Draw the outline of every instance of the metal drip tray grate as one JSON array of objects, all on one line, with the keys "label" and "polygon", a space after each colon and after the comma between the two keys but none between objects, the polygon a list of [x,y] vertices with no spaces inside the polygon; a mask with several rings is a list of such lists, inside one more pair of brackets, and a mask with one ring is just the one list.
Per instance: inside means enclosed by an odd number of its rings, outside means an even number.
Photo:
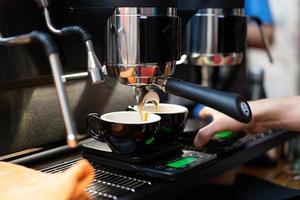
[{"label": "metal drip tray grate", "polygon": [[[139,189],[145,187],[151,187],[151,182],[147,180],[142,179],[138,174],[128,176],[126,173],[119,169],[116,169],[102,164],[96,163],[91,162],[95,169],[95,178],[93,182],[87,189],[93,199],[117,199],[122,196],[126,194],[134,193]],[[60,164],[43,169],[40,171],[47,173],[56,173],[65,171],[78,161],[80,159],[77,159],[65,162]]]}]

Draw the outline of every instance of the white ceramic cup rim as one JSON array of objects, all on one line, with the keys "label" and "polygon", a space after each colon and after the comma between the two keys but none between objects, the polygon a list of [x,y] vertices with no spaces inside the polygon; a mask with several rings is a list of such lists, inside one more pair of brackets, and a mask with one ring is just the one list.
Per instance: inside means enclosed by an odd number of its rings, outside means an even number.
[{"label": "white ceramic cup rim", "polygon": [[[150,106],[153,107],[154,107],[154,103],[144,104],[143,111],[146,112],[150,112],[156,114],[172,114],[187,113],[188,111],[189,110],[185,107],[180,105],[174,104],[163,103],[159,103],[158,108],[159,109],[161,109],[166,108],[171,110],[164,110],[156,112],[153,110],[154,111],[145,110],[145,108]],[[135,112],[136,111],[138,111],[138,109],[136,105],[134,107]]]},{"label": "white ceramic cup rim", "polygon": [[[132,111],[118,111],[116,112],[112,112],[101,115],[100,119],[106,122],[116,123],[121,124],[130,124],[134,125],[135,124],[137,125],[154,123],[160,121],[161,119],[162,118],[158,115],[151,113],[148,114],[148,119],[145,123],[145,121],[141,121],[140,113]],[[135,118],[133,121],[132,119],[131,121],[130,116],[134,116]]]}]

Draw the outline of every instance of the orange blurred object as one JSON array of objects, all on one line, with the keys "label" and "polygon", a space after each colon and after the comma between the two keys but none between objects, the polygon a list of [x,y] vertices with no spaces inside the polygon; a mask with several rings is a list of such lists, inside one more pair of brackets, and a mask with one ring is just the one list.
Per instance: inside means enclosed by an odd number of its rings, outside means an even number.
[{"label": "orange blurred object", "polygon": [[62,173],[52,174],[48,174],[32,169],[28,168],[18,165],[5,162],[0,162],[0,199],[3,200],[50,200],[86,200],[91,199],[89,195],[85,190],[88,185],[93,181],[94,175],[94,170],[87,160],[81,160],[76,164],[66,171]]}]

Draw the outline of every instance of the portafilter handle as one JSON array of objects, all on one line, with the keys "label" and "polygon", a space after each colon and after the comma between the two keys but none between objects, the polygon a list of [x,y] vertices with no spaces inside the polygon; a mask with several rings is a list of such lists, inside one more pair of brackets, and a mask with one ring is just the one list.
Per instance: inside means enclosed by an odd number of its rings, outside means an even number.
[{"label": "portafilter handle", "polygon": [[244,97],[240,95],[236,94],[219,91],[208,88],[180,80],[171,78],[156,78],[153,84],[160,88],[165,92],[186,98],[205,105],[221,112],[241,122],[245,123],[249,123],[252,119],[252,115],[250,107]]}]

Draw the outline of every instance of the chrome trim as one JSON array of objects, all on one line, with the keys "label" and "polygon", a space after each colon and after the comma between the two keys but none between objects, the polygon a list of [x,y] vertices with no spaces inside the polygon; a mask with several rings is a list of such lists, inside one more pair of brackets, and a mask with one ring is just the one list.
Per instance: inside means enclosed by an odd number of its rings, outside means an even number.
[{"label": "chrome trim", "polygon": [[42,8],[44,9],[44,15],[46,22],[46,24],[50,31],[58,35],[62,35],[62,34],[61,30],[55,28],[52,24],[50,15],[49,11],[46,7]]},{"label": "chrome trim", "polygon": [[176,16],[177,14],[177,9],[175,8],[170,7],[166,8],[154,7],[119,7],[114,9],[114,15],[135,15],[154,16]]},{"label": "chrome trim", "polygon": [[49,55],[49,59],[56,88],[57,93],[60,105],[60,107],[63,117],[65,123],[65,127],[67,131],[67,142],[69,146],[69,147],[73,148],[77,146],[76,136],[77,134],[77,130],[75,122],[72,115],[71,114],[71,110],[69,102],[69,98],[68,98],[65,86],[61,77],[62,73],[61,63],[59,57],[58,53],[54,53]]},{"label": "chrome trim", "polygon": [[180,65],[186,63],[187,59],[188,56],[185,54],[183,54],[180,59],[181,60],[176,61],[176,65]]},{"label": "chrome trim", "polygon": [[1,32],[0,34],[0,44],[2,45],[13,46],[18,45],[27,44],[31,43],[31,39],[29,35],[27,34],[22,35],[18,36],[9,37],[7,38],[3,38]]},{"label": "chrome trim", "polygon": [[73,80],[84,79],[88,77],[88,72],[78,72],[80,73],[75,73],[63,75],[60,77],[62,78],[64,82],[71,80]]},{"label": "chrome trim", "polygon": [[230,15],[239,16],[244,16],[244,9],[240,8],[230,9],[224,9],[210,8],[206,8],[204,9],[199,9],[195,15],[197,16],[201,16],[205,15],[205,16],[209,15],[226,16]]},{"label": "chrome trim", "polygon": [[105,78],[103,72],[102,74],[102,69],[103,69],[98,58],[97,57],[94,50],[92,41],[90,40],[89,40],[85,42],[86,47],[88,56],[88,71],[90,74],[92,81],[93,84],[101,83],[105,81]]},{"label": "chrome trim", "polygon": [[157,77],[165,77],[172,76],[175,70],[176,66],[176,61],[172,62],[169,62],[161,64],[154,63],[140,64],[107,64],[106,67],[109,75],[112,76],[118,77],[119,81],[123,84],[129,85],[132,86],[142,86],[146,85],[151,84],[154,78]]},{"label": "chrome trim", "polygon": [[153,90],[148,90],[148,88],[144,87],[134,87],[134,97],[138,105],[142,107],[146,104],[150,102],[154,102],[154,101],[158,103],[160,102],[160,98],[158,94]]},{"label": "chrome trim", "polygon": [[[102,67],[98,58],[97,57],[93,47],[93,44],[91,40],[87,40],[89,41],[83,41],[85,42],[86,50],[87,48],[88,71],[90,74],[92,81],[93,84],[101,83],[105,81],[104,75],[102,72]],[[49,10],[45,7],[43,7],[45,20],[46,20],[46,24],[50,31],[55,34],[62,36],[62,34],[63,34],[61,30],[55,28],[52,24],[50,15]]]},{"label": "chrome trim", "polygon": [[206,65],[207,66],[227,66],[236,65],[241,63],[243,59],[243,53],[239,53],[219,54],[206,54],[192,53],[192,54],[188,56],[188,59],[191,64],[198,66]]},{"label": "chrome trim", "polygon": [[156,87],[165,92],[166,92],[165,87],[167,83],[167,78],[163,78],[159,77],[158,78],[154,78],[152,85],[156,86]]}]

